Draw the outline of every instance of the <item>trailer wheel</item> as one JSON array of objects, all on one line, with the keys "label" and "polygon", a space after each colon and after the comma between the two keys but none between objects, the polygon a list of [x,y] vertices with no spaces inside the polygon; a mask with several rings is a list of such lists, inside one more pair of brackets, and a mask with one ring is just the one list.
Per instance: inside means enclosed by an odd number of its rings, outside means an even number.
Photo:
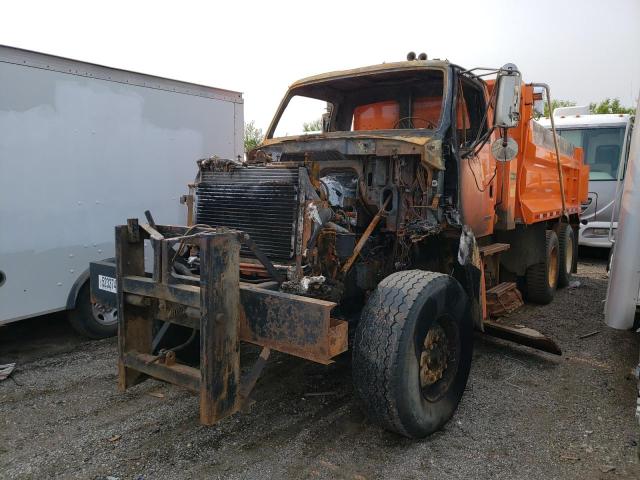
[{"label": "trailer wheel", "polygon": [[411,438],[422,438],[441,428],[453,414],[463,394],[469,374],[473,348],[472,319],[468,298],[462,286],[450,275],[416,270],[397,272],[385,278],[370,297],[364,309],[356,331],[352,365],[355,390],[369,417],[387,429]]},{"label": "trailer wheel", "polygon": [[557,233],[559,246],[559,265],[558,280],[557,284],[559,288],[566,287],[570,282],[576,258],[576,246],[574,232],[572,227],[565,223],[560,223],[557,229]]},{"label": "trailer wheel", "polygon": [[552,301],[558,285],[559,263],[560,259],[558,238],[555,232],[547,229],[545,246],[546,246],[545,262],[533,265],[528,268],[526,272],[526,297],[528,301],[541,304],[547,304]]},{"label": "trailer wheel", "polygon": [[89,282],[86,282],[79,290],[76,302],[76,308],[70,311],[68,317],[70,323],[75,330],[82,335],[94,339],[107,338],[117,334],[117,309],[91,303]]}]

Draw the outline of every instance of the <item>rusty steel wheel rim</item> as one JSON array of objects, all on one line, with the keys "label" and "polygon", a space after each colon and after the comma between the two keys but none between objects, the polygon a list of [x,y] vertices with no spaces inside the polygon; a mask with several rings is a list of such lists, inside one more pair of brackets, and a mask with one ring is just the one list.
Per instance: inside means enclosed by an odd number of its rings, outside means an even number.
[{"label": "rusty steel wheel rim", "polygon": [[565,270],[567,273],[572,271],[573,265],[573,261],[574,249],[573,242],[570,237],[569,239],[570,240],[566,242],[565,249]]},{"label": "rusty steel wheel rim", "polygon": [[418,363],[419,385],[423,397],[426,401],[434,402],[445,396],[454,381],[458,370],[460,358],[460,335],[456,323],[447,315],[443,315],[432,324],[423,339],[418,345],[417,357]]},{"label": "rusty steel wheel rim", "polygon": [[557,283],[559,262],[558,259],[558,248],[553,248],[550,253],[549,259],[548,272],[548,283],[551,288],[555,288]]},{"label": "rusty steel wheel rim", "polygon": [[445,331],[436,323],[428,332],[424,340],[420,357],[420,386],[424,388],[432,385],[442,378],[447,366],[447,356],[448,344]]}]

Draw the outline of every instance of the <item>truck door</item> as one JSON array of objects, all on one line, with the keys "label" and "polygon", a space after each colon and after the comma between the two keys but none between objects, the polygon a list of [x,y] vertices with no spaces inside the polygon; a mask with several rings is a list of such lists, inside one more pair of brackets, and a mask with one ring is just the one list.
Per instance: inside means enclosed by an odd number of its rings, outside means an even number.
[{"label": "truck door", "polygon": [[456,79],[454,101],[452,112],[454,133],[453,141],[456,148],[459,165],[459,190],[460,208],[463,224],[470,226],[476,237],[487,235],[493,233],[496,179],[496,163],[490,152],[490,140],[482,145],[482,141],[488,130],[488,110],[486,89],[480,81],[458,74]]}]

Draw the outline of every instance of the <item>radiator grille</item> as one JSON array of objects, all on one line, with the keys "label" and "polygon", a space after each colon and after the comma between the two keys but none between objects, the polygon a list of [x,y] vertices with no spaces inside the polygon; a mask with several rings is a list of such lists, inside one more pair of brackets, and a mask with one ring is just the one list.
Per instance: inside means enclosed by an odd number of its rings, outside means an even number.
[{"label": "radiator grille", "polygon": [[[249,234],[264,253],[273,260],[287,260],[293,258],[296,232],[295,227],[298,203],[298,168],[269,168],[262,166],[251,166],[226,172],[205,170],[201,172],[201,180],[197,186],[196,222],[214,226],[224,226],[241,230]],[[243,247],[240,253],[244,256],[251,256],[250,251]]]}]

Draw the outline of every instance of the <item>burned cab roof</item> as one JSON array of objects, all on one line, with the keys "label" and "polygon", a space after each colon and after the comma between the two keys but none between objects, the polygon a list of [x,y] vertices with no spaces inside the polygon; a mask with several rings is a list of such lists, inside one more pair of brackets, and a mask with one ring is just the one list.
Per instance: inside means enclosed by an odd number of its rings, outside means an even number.
[{"label": "burned cab roof", "polygon": [[331,83],[331,87],[335,89],[343,89],[348,90],[353,88],[355,84],[368,82],[366,77],[384,78],[384,73],[395,74],[402,72],[413,72],[422,70],[437,69],[443,69],[452,65],[447,61],[437,60],[413,61],[407,61],[387,63],[352,69],[325,73],[304,78],[293,83],[289,88],[293,90],[303,89],[308,86],[315,86],[325,83]]},{"label": "burned cab roof", "polygon": [[[327,103],[312,105],[317,111],[323,108],[322,118],[329,122],[323,129],[323,135],[340,132],[343,136],[348,132],[349,136],[359,135],[361,131],[374,131],[381,136],[383,131],[397,135],[396,131],[407,128],[394,125],[400,120],[407,120],[408,111],[415,107],[414,102],[420,102],[419,107],[428,115],[410,117],[422,121],[426,125],[410,126],[409,130],[418,132],[438,129],[443,111],[442,105],[447,92],[449,62],[438,60],[419,60],[388,63],[341,71],[330,72],[306,78],[293,83],[281,103],[267,132],[265,142],[273,138],[301,139],[302,133],[291,134],[293,123],[302,125],[305,119],[291,117],[297,115],[296,110],[303,101],[295,97],[305,97]],[[398,109],[395,122],[389,115],[395,115],[386,111],[385,115],[373,113],[373,117],[367,121],[358,123],[357,113],[372,105],[379,110],[386,102],[391,102],[391,110]],[[294,107],[290,107],[290,100],[295,100]],[[420,132],[413,136],[423,136]]]}]

